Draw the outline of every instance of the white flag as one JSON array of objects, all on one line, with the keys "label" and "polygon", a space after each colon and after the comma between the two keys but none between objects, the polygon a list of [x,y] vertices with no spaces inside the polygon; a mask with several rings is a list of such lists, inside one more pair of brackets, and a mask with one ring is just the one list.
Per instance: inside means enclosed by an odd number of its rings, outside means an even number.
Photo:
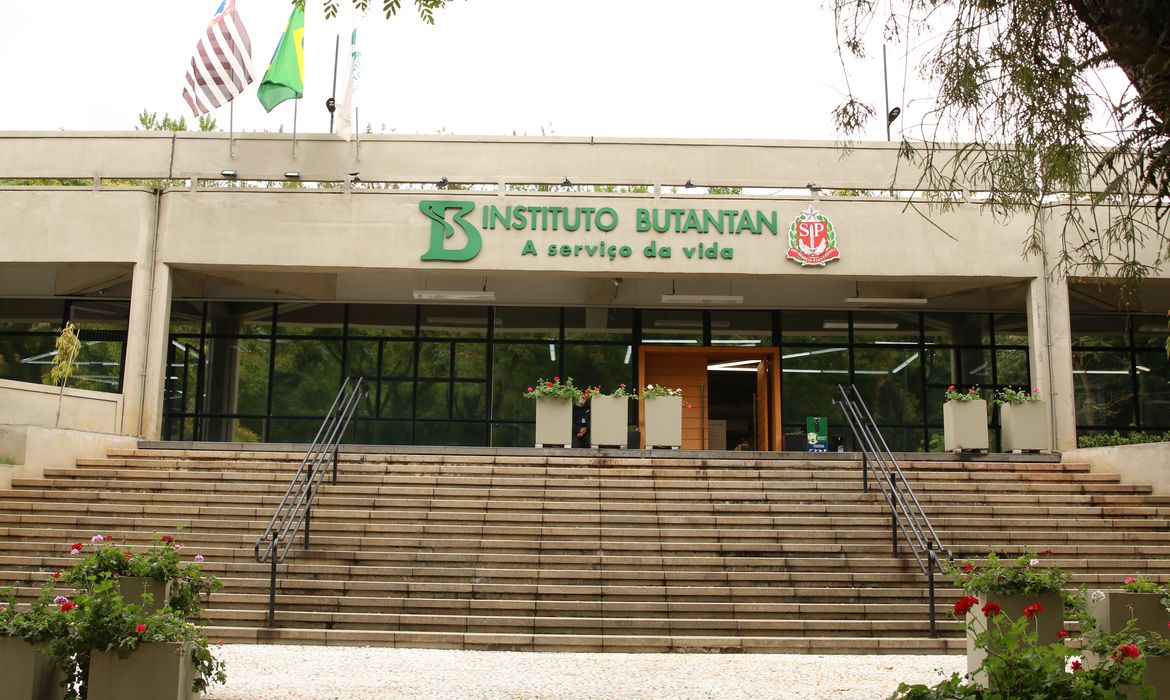
[{"label": "white flag", "polygon": [[356,106],[356,96],[360,74],[360,60],[361,54],[357,47],[356,41],[357,29],[353,28],[351,36],[351,44],[348,65],[347,76],[344,84],[345,88],[342,96],[336,105],[337,115],[337,134],[348,142],[353,135]]}]

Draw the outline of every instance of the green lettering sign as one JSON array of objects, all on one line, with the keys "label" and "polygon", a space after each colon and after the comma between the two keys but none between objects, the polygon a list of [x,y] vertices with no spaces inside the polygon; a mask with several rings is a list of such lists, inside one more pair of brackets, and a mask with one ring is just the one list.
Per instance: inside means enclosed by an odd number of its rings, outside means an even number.
[{"label": "green lettering sign", "polygon": [[[424,200],[419,203],[420,211],[431,219],[430,244],[429,250],[420,257],[422,261],[432,261],[464,262],[475,258],[482,249],[482,238],[478,229],[465,218],[474,210],[475,202],[452,200]],[[445,220],[445,212],[451,209],[457,210],[453,217],[454,222],[458,224],[467,236],[466,244],[461,249],[447,249],[444,242],[455,235],[454,227]]]}]

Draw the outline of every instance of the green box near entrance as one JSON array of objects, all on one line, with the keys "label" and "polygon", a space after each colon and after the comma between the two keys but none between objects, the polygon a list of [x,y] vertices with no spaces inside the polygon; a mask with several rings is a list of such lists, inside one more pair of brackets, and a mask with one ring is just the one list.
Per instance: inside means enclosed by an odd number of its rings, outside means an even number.
[{"label": "green box near entrance", "polygon": [[828,421],[827,417],[806,417],[806,424],[807,446],[806,451],[811,452],[827,452],[828,448]]}]

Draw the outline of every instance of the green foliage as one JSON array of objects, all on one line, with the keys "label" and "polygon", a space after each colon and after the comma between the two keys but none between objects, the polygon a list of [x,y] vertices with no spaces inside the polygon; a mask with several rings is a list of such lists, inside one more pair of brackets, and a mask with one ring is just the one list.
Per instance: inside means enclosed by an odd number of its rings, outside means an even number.
[{"label": "green foliage", "polygon": [[669,388],[662,385],[647,384],[640,393],[641,400],[669,396],[682,396],[682,388]]},{"label": "green foliage", "polygon": [[1021,389],[1004,388],[997,391],[994,396],[993,401],[994,405],[1015,404],[1020,404],[1028,402],[1033,402],[1041,400],[1039,393],[1039,389],[1034,388],[1031,392]]},{"label": "green foliage", "polygon": [[[138,118],[140,127],[135,127],[135,130],[156,131],[163,131],[178,132],[187,131],[188,127],[185,116],[180,116],[177,120],[172,118],[166,112],[159,120],[157,112],[148,112],[145,108]],[[209,114],[198,117],[198,132],[211,132],[217,130],[217,122],[213,116]]]},{"label": "green foliage", "polygon": [[994,552],[989,552],[984,561],[978,562],[967,560],[946,565],[947,571],[958,585],[969,595],[992,594],[1004,595],[1015,594],[1034,594],[1051,593],[1064,594],[1071,575],[1057,567],[1041,567],[1041,558],[1052,553],[1047,551],[1036,554],[1026,551],[1014,560],[1003,560]]},{"label": "green foliage", "polygon": [[973,385],[965,392],[957,391],[955,385],[950,385],[945,391],[944,397],[946,401],[970,401],[982,399],[982,395],[978,385]]},{"label": "green foliage", "polygon": [[[413,0],[421,19],[431,25],[435,24],[434,14],[436,10],[441,9],[453,0]],[[396,15],[401,8],[401,0],[382,0],[382,9],[387,19]],[[325,15],[328,20],[336,17],[339,8],[340,0],[324,0]],[[354,8],[362,12],[366,11],[370,4],[370,0],[352,0]],[[306,6],[305,0],[292,0],[293,5],[302,9]]]},{"label": "green foliage", "polygon": [[61,386],[65,386],[75,370],[74,362],[80,350],[80,342],[77,335],[77,327],[68,321],[62,329],[55,342],[55,351],[49,373],[50,384]]},{"label": "green foliage", "polygon": [[738,195],[742,194],[742,187],[713,186],[708,188],[708,194],[715,195]]},{"label": "green foliage", "polygon": [[574,385],[573,380],[570,376],[562,383],[559,376],[551,380],[541,378],[523,394],[525,398],[533,399],[545,397],[567,400],[578,403],[582,400],[583,392]]},{"label": "green foliage", "polygon": [[1168,593],[1166,587],[1143,576],[1127,578],[1122,587],[1123,591],[1134,593],[1160,593],[1164,595]]},{"label": "green foliage", "polygon": [[[1114,653],[1096,656],[1092,661],[1077,659],[1070,665],[1067,659],[1077,653],[1062,641],[1046,644],[1038,643],[1038,621],[1025,613],[1014,620],[1002,613],[993,613],[968,626],[963,618],[959,620],[966,633],[972,636],[976,647],[987,652],[978,674],[982,682],[956,674],[934,686],[901,684],[890,700],[1004,700],[1028,698],[1034,700],[1125,700],[1132,686],[1140,686],[1146,662],[1143,656],[1132,657],[1121,649],[1122,634],[1102,641]],[[1152,690],[1142,689],[1141,698],[1150,698]],[[1042,610],[1034,614],[1039,617],[1045,614]]]},{"label": "green foliage", "polygon": [[1170,431],[1160,434],[1137,431],[1123,435],[1117,431],[1110,434],[1095,434],[1078,436],[1078,447],[1082,448],[1101,447],[1166,442],[1170,442]]}]

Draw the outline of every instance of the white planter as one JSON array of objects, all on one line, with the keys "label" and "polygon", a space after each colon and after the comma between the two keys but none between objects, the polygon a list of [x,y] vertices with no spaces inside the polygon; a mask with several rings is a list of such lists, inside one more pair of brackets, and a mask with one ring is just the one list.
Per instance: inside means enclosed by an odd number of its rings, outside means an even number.
[{"label": "white planter", "polygon": [[127,698],[149,698],[153,700],[195,700],[200,696],[191,689],[196,676],[195,664],[191,657],[191,647],[178,643],[142,643],[125,658],[120,658],[112,651],[92,651],[88,687],[88,700],[123,700]]},{"label": "white planter", "polygon": [[944,403],[943,411],[944,425],[944,443],[946,451],[973,450],[988,450],[987,404],[984,399],[965,401],[948,401]]},{"label": "white planter", "polygon": [[[1006,625],[1021,616],[1025,607],[1037,603],[1042,605],[1043,611],[1035,616],[1029,624],[1037,633],[1037,643],[1048,644],[1059,640],[1058,633],[1065,625],[1063,601],[1059,593],[1023,594],[1010,594],[976,593],[980,603],[971,609],[966,616],[967,628],[967,649],[968,671],[976,681],[982,685],[987,682],[984,675],[979,669],[987,655],[987,650],[974,646],[974,636],[987,628],[988,621],[980,609],[988,601],[1000,604],[1004,616],[999,624]],[[998,653],[1003,650],[992,649]]]},{"label": "white planter", "polygon": [[1042,401],[1029,401],[1016,404],[1004,404],[1000,406],[1000,419],[1002,431],[1002,446],[1004,451],[1027,450],[1046,451],[1051,449],[1050,428],[1045,405]]},{"label": "white planter", "polygon": [[571,447],[573,427],[572,422],[572,404],[570,400],[547,397],[536,398],[536,420],[535,447]]},{"label": "white planter", "polygon": [[[141,605],[143,614],[150,614],[159,610],[169,604],[171,581],[163,581],[142,577],[122,577],[117,580],[118,589],[126,603]],[[149,594],[152,598],[150,603],[146,602],[145,594]]]},{"label": "white planter", "polygon": [[646,448],[659,447],[680,448],[682,441],[682,398],[678,396],[663,396],[644,400],[644,427],[643,431]]},{"label": "white planter", "polygon": [[1137,622],[1137,633],[1148,637],[1151,633],[1166,634],[1170,618],[1170,614],[1162,604],[1162,595],[1158,593],[1132,593],[1119,590],[1105,590],[1103,597],[1086,594],[1086,608],[1096,621],[1099,628],[1107,633],[1119,633],[1132,616]]},{"label": "white planter", "polygon": [[592,396],[590,400],[590,414],[589,437],[591,446],[625,447],[628,440],[628,397],[604,396]]},{"label": "white planter", "polygon": [[54,662],[51,658],[38,652],[35,647],[16,637],[0,637],[0,676],[3,680],[3,697],[15,700],[54,700],[63,697],[64,692],[59,683],[61,679],[55,672]]}]

